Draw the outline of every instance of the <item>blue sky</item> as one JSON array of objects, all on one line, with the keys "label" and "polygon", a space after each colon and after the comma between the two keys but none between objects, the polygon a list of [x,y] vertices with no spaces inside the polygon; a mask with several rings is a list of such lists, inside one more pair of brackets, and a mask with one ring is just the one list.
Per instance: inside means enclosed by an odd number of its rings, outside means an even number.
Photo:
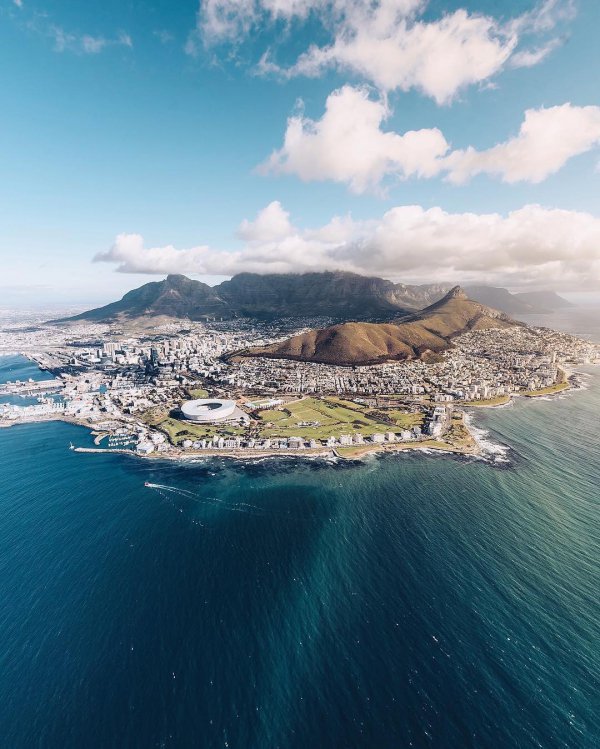
[{"label": "blue sky", "polygon": [[[599,4],[593,0],[503,0],[453,1],[385,0],[393,12],[364,33],[364,3],[317,0],[205,0],[89,3],[60,0],[0,0],[0,254],[3,270],[0,288],[5,304],[31,304],[34,300],[94,303],[112,300],[131,287],[179,270],[212,283],[239,270],[269,271],[343,268],[409,281],[478,281],[535,288],[597,289],[600,262],[600,88]],[[455,58],[444,22],[473,44],[467,61]],[[518,139],[527,110],[533,113],[531,135]],[[295,116],[295,140],[283,147],[289,118]],[[404,138],[409,131],[420,131],[417,140]],[[380,60],[385,42],[390,57]]]}]

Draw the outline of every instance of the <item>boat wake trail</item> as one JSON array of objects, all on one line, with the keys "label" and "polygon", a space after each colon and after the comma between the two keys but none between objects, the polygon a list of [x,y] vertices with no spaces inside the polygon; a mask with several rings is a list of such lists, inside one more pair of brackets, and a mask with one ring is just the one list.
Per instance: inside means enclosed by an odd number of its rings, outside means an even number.
[{"label": "boat wake trail", "polygon": [[203,505],[217,507],[232,512],[238,512],[259,517],[264,517],[270,515],[276,515],[290,519],[290,515],[286,513],[280,513],[266,510],[265,508],[245,502],[229,503],[227,501],[217,497],[202,497],[198,493],[178,487],[148,482],[145,482],[145,487],[157,490],[160,495],[164,498],[172,501],[174,496]]},{"label": "boat wake trail", "polygon": [[191,494],[191,492],[176,487],[160,484],[148,482],[145,482],[145,486],[148,488],[159,489],[185,494]]}]

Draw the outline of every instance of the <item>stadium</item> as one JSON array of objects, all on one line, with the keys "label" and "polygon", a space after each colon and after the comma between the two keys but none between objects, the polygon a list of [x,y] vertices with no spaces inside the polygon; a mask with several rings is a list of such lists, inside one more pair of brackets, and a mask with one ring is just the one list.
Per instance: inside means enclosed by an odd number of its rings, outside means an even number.
[{"label": "stadium", "polygon": [[209,399],[198,399],[182,403],[181,410],[185,419],[196,423],[212,423],[226,421],[232,419],[236,410],[236,402],[231,400]]}]

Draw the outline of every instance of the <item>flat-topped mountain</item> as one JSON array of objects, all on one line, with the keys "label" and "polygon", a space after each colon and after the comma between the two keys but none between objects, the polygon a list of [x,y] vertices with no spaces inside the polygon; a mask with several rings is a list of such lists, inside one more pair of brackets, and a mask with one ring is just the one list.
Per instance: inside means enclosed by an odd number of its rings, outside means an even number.
[{"label": "flat-topped mountain", "polygon": [[[164,280],[148,283],[125,294],[121,300],[80,314],[67,320],[119,323],[136,322],[151,324],[153,320],[173,319],[198,321],[213,318],[249,317],[269,320],[285,317],[310,317],[325,316],[342,321],[392,320],[396,317],[422,309],[443,298],[450,288],[447,284],[408,285],[346,272],[316,272],[300,274],[268,274],[242,273],[214,287],[182,275],[169,275]],[[514,295],[503,289],[482,286],[466,289],[470,298],[511,314],[545,311],[553,299],[554,308],[570,303],[551,293]],[[541,309],[534,305],[537,298],[545,303]]]},{"label": "flat-topped mountain", "polygon": [[426,359],[449,348],[454,337],[472,330],[510,327],[518,324],[503,313],[469,299],[460,287],[454,287],[447,295],[421,312],[392,323],[372,323],[350,322],[296,335],[283,342],[264,347],[255,347],[242,352],[237,352],[236,356],[279,358],[346,366],[371,364],[392,360]]},{"label": "flat-topped mountain", "polygon": [[315,272],[300,274],[271,274],[263,275],[248,273],[239,274],[215,287],[220,295],[241,315],[252,317],[297,316],[304,317],[320,315],[350,319],[365,319],[381,316],[388,316],[420,309],[445,291],[442,285],[409,286],[374,277],[369,277],[347,272]]},{"label": "flat-topped mountain", "polygon": [[328,316],[334,318],[359,320],[389,318],[419,309],[443,295],[447,287],[437,284],[414,286],[393,283],[384,279],[343,272],[317,272],[301,274],[266,274],[242,273],[214,287],[181,275],[170,275],[162,281],[148,283],[125,294],[121,300],[68,319],[74,321],[119,322],[132,321],[141,318],[169,318],[201,320],[213,317],[253,317],[267,319],[286,317],[305,317]]}]

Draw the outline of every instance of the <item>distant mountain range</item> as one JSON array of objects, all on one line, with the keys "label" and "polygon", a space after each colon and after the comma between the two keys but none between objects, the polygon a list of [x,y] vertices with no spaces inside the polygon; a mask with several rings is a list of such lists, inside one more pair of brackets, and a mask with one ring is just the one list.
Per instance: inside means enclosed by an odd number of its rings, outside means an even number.
[{"label": "distant mountain range", "polygon": [[470,298],[509,314],[545,314],[573,306],[570,302],[551,291],[527,292],[514,294],[503,288],[488,286],[466,286],[465,291]]},{"label": "distant mountain range", "polygon": [[450,347],[453,338],[468,331],[495,328],[506,328],[522,324],[514,321],[505,314],[469,299],[461,287],[455,287],[445,297],[420,312],[391,323],[349,322],[318,330],[313,330],[294,336],[283,342],[263,347],[255,347],[233,354],[231,358],[258,357],[284,359],[346,366],[373,364],[392,360],[429,359]]},{"label": "distant mountain range", "polygon": [[[198,321],[215,318],[253,317],[266,320],[284,317],[310,317],[325,316],[340,320],[374,320],[389,319],[425,308],[444,297],[450,288],[447,284],[408,285],[346,272],[321,272],[300,274],[261,274],[242,273],[214,287],[181,275],[169,275],[164,280],[148,283],[125,294],[121,300],[60,321],[87,321],[119,323],[159,319],[183,319]],[[486,286],[466,287],[466,292],[472,299],[510,314],[526,314],[551,311],[570,304],[552,292],[512,294],[505,289]]]}]

